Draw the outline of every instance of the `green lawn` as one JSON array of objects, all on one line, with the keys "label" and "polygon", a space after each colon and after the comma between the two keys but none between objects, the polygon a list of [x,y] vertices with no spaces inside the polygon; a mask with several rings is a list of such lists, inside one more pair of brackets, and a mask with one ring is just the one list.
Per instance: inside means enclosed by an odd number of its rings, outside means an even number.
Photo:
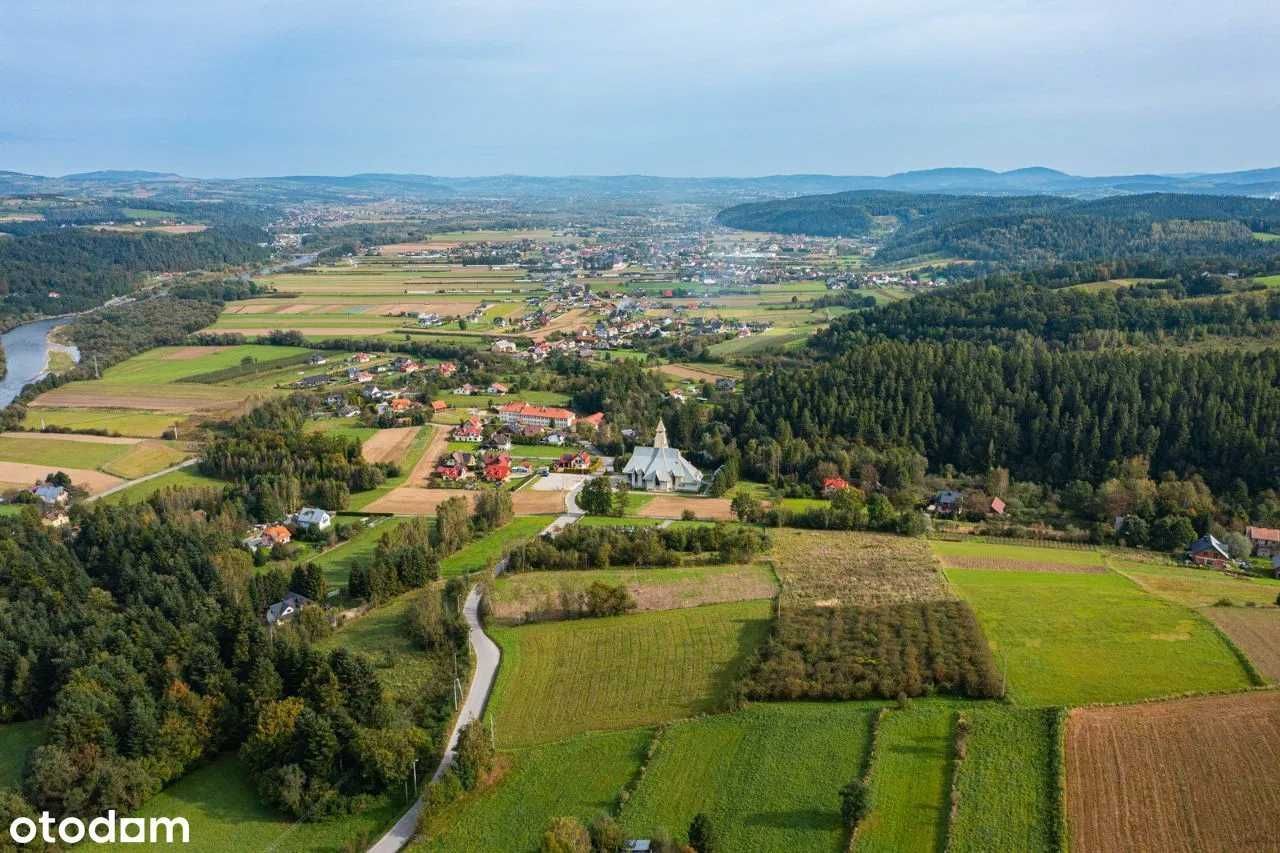
[{"label": "green lawn", "polygon": [[491,630],[502,650],[503,662],[490,704],[496,718],[499,745],[516,746],[552,741],[583,732],[640,726],[717,710],[731,694],[738,673],[768,632],[771,601],[759,600],[599,619],[587,619]]},{"label": "green lawn", "polygon": [[1166,599],[1190,607],[1212,606],[1223,598],[1236,604],[1274,605],[1280,593],[1280,580],[1268,578],[1253,578],[1237,577],[1206,569],[1161,564],[1113,557],[1108,559],[1109,565],[1135,582],[1145,590]]},{"label": "green lawn", "polygon": [[662,523],[662,519],[631,517],[597,516],[583,516],[575,523],[580,526],[591,527],[649,527],[656,526]]},{"label": "green lawn", "polygon": [[1057,773],[1054,753],[1057,748],[1053,722],[1054,711],[1043,709],[1018,709],[985,704],[963,709],[971,723],[965,758],[957,764],[955,783],[959,793],[959,807],[951,823],[949,851],[976,853],[996,851],[1056,850],[1055,840]]},{"label": "green lawn", "polygon": [[349,540],[316,556],[303,557],[299,562],[313,562],[321,566],[325,580],[330,589],[345,589],[349,579],[352,568],[370,560],[379,540],[384,534],[408,520],[408,517],[395,517],[386,519],[372,518],[372,525]]},{"label": "green lawn", "polygon": [[872,809],[858,829],[854,850],[860,853],[874,851],[943,851],[946,837],[951,772],[954,705],[950,703],[914,701],[908,709],[890,711],[880,723],[870,781]]},{"label": "green lawn", "polygon": [[[513,459],[525,458],[538,459],[557,459],[562,455],[573,450],[572,448],[556,447],[548,445],[525,445],[515,444],[509,453]],[[448,442],[445,448],[446,452],[458,451],[475,453],[479,451],[479,445],[475,443],[461,442]]]},{"label": "green lawn", "polygon": [[209,487],[222,488],[228,484],[224,481],[198,473],[197,466],[190,466],[129,487],[104,498],[102,500],[113,503],[143,501],[160,490],[171,487],[191,488],[196,487]]},{"label": "green lawn", "polygon": [[498,851],[505,853],[532,853],[537,850],[545,827],[556,816],[575,816],[585,822],[614,808],[619,791],[636,775],[651,734],[644,729],[582,736],[559,742],[500,754],[500,761],[509,767],[494,787],[465,797],[428,818],[423,833],[407,849],[413,853],[436,851],[443,853]]},{"label": "green lawn", "polygon": [[862,774],[870,745],[871,723],[877,710],[867,703],[762,703],[736,713],[678,723],[663,733],[656,753],[632,798],[623,806],[622,821],[629,837],[651,837],[661,829],[682,840],[694,815],[702,811],[711,818],[724,849],[747,851],[842,851],[846,833],[840,820],[838,787]]},{"label": "green lawn", "polygon": [[379,431],[376,427],[363,426],[354,418],[330,418],[308,421],[305,427],[306,431],[353,438],[363,442],[369,439]]},{"label": "green lawn", "polygon": [[27,410],[23,423],[25,429],[38,430],[45,426],[56,426],[76,430],[87,430],[98,429],[136,437],[162,437],[176,423],[183,420],[184,416],[165,413],[115,409],[34,407]]},{"label": "green lawn", "polygon": [[0,460],[41,465],[57,468],[97,469],[123,456],[132,449],[132,445],[103,443],[36,437],[18,437],[0,436]]},{"label": "green lawn", "polygon": [[508,548],[535,536],[555,520],[555,515],[518,516],[502,527],[472,541],[458,551],[441,561],[441,575],[447,577],[491,569]]},{"label": "green lawn", "polygon": [[[234,756],[227,755],[190,773],[147,801],[134,815],[141,817],[184,817],[190,825],[190,845],[192,849],[214,853],[237,853],[250,850],[296,853],[315,851],[341,851],[348,844],[375,838],[395,821],[408,805],[395,796],[374,797],[366,809],[358,813],[315,823],[296,822],[277,814],[261,803],[246,770]],[[85,848],[112,847],[85,841]],[[368,844],[360,843],[357,849],[364,849]]]},{"label": "green lawn", "polygon": [[42,720],[0,724],[0,790],[7,787],[16,788],[20,787],[24,767],[29,753],[44,741],[46,723]]},{"label": "green lawn", "polygon": [[133,384],[156,385],[177,382],[189,377],[237,366],[246,358],[252,358],[259,362],[265,362],[309,352],[307,348],[254,344],[246,344],[222,348],[190,358],[174,357],[183,347],[160,347],[146,351],[106,370],[103,374],[104,381]]},{"label": "green lawn", "polygon": [[1021,705],[1050,705],[1129,701],[1191,692],[1236,689],[1251,685],[1247,674],[1224,640],[1203,618],[1189,610],[1147,594],[1129,580],[1117,574],[1076,574],[948,569],[949,580],[974,608],[1001,667],[1007,667],[1009,697]]}]

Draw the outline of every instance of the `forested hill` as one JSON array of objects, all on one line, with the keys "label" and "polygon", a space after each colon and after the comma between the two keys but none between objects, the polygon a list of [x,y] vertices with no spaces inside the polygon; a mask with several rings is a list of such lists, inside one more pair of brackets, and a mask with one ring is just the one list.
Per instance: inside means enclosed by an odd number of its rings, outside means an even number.
[{"label": "forested hill", "polygon": [[878,217],[891,217],[897,228],[877,253],[877,260],[888,261],[931,255],[1003,264],[1023,268],[1063,261],[1150,257],[1228,257],[1245,259],[1280,255],[1280,247],[1254,238],[1256,232],[1280,233],[1280,202],[1254,198],[1167,194],[1132,195],[1089,201],[1039,196],[1000,197],[923,195],[904,193],[859,191],[746,204],[728,208],[717,214],[718,223],[740,229],[834,236],[869,234]]},{"label": "forested hill", "polygon": [[26,316],[41,314],[58,314],[88,309],[131,290],[141,274],[148,272],[176,272],[200,269],[218,269],[264,260],[270,254],[266,248],[215,229],[193,234],[125,233],[68,228],[0,239],[0,328]]}]

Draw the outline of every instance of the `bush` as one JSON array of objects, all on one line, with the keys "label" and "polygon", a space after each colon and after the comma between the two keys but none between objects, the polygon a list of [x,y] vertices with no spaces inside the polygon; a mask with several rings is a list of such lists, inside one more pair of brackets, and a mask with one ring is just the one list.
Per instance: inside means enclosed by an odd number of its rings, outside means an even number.
[{"label": "bush", "polygon": [[557,817],[552,820],[544,832],[540,847],[541,853],[591,853],[592,849],[590,834],[578,819],[571,817]]},{"label": "bush", "polygon": [[593,819],[588,828],[592,848],[595,853],[623,853],[627,849],[625,833],[616,819],[609,815],[603,814]]},{"label": "bush", "polygon": [[697,853],[717,853],[719,848],[714,827],[709,817],[704,813],[698,813],[694,817],[690,825],[688,833],[689,843]]},{"label": "bush", "polygon": [[455,766],[459,781],[465,790],[472,790],[492,767],[494,758],[494,750],[489,736],[480,720],[474,720],[460,729],[456,757]]},{"label": "bush", "polygon": [[864,819],[870,808],[870,792],[866,783],[856,778],[840,789],[839,793],[841,802],[841,814],[845,827],[852,830]]}]

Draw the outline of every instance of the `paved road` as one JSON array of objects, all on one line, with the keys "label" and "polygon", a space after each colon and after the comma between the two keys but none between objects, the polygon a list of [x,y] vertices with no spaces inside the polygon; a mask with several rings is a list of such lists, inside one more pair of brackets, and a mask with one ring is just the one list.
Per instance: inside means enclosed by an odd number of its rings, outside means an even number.
[{"label": "paved road", "polygon": [[[478,586],[472,588],[464,604],[464,616],[469,627],[469,639],[476,662],[476,670],[463,705],[451,734],[447,749],[431,780],[437,781],[452,764],[455,757],[460,728],[467,723],[480,718],[495,679],[500,658],[499,648],[483,631],[479,618],[480,591]],[[393,828],[369,849],[369,853],[395,853],[405,846],[415,833],[423,801],[419,798]]]},{"label": "paved road", "polygon": [[[587,481],[583,480],[579,482],[570,490],[565,493],[565,513],[557,517],[554,521],[541,531],[541,535],[553,534],[574,523],[586,513],[577,505],[577,496]],[[498,571],[500,574],[503,566],[499,566]]]},{"label": "paved road", "polygon": [[199,462],[199,458],[192,458],[176,465],[154,473],[133,480],[129,480],[85,499],[86,503],[102,498],[140,483],[155,479],[178,470],[194,465]]}]

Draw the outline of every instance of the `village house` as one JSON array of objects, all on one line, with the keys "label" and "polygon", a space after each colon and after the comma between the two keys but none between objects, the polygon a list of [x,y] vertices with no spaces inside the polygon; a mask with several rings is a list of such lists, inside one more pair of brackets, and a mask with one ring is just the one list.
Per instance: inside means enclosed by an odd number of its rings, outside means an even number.
[{"label": "village house", "polygon": [[318,388],[328,384],[332,381],[330,377],[322,374],[302,378],[295,383],[297,387],[304,390]]},{"label": "village house", "polygon": [[483,426],[480,420],[476,418],[471,418],[466,422],[455,427],[451,434],[451,439],[455,441],[479,443],[483,438]]},{"label": "village house", "polygon": [[1196,564],[1221,569],[1230,565],[1231,559],[1226,546],[1219,540],[1210,534],[1206,535],[1195,541],[1188,549],[1188,558]]},{"label": "village house", "polygon": [[265,617],[267,624],[272,626],[292,619],[304,608],[314,603],[309,598],[290,591],[282,600],[271,605],[266,610]]},{"label": "village house", "polygon": [[1252,544],[1254,555],[1262,557],[1271,557],[1280,555],[1280,529],[1252,526],[1248,526],[1245,534]]},{"label": "village house", "polygon": [[393,368],[397,371],[406,374],[410,374],[419,370],[420,366],[413,359],[405,357],[399,357],[393,361]]},{"label": "village house", "polygon": [[505,481],[511,474],[510,458],[504,454],[493,457],[487,458],[484,463],[483,474],[485,480],[490,482],[499,483]]},{"label": "village house", "polygon": [[491,348],[492,352],[503,354],[512,354],[516,352],[517,348],[515,343],[506,339],[500,339],[493,344]]},{"label": "village house", "polygon": [[508,392],[508,388],[505,384],[494,382],[488,386],[487,393],[494,395],[504,395]]},{"label": "village house", "polygon": [[584,451],[580,451],[575,453],[568,453],[564,454],[557,460],[556,467],[563,471],[578,472],[580,473],[590,471],[592,463],[592,457]]},{"label": "village house", "polygon": [[841,477],[835,476],[824,478],[822,485],[822,492],[824,496],[828,498],[836,492],[844,490],[849,488],[849,483]]},{"label": "village house", "polygon": [[604,419],[604,412],[597,412],[578,419],[578,423],[587,425],[593,429],[598,430],[602,424]]},{"label": "village house", "polygon": [[322,509],[313,507],[304,507],[295,515],[294,522],[295,526],[304,530],[314,530],[323,531],[329,529],[332,525],[332,517],[328,512]]},{"label": "village house", "polygon": [[466,382],[464,385],[454,388],[452,392],[453,394],[461,396],[470,396],[474,395],[480,391],[478,387]]},{"label": "village house", "polygon": [[314,353],[307,359],[307,363],[311,365],[323,365],[327,363],[327,358],[322,354],[318,353]]},{"label": "village house", "polygon": [[444,411],[448,408],[448,404],[442,400],[431,400],[431,408],[433,412],[439,412]]},{"label": "village house", "polygon": [[576,421],[576,414],[564,408],[538,406],[523,402],[505,404],[498,409],[499,416],[504,424],[545,428],[571,429]]},{"label": "village house", "polygon": [[45,482],[35,483],[30,491],[43,503],[49,506],[66,504],[70,497],[66,489],[60,486]]},{"label": "village house", "polygon": [[938,515],[954,515],[959,511],[963,498],[962,494],[956,490],[944,489],[936,494],[928,508],[932,512]]},{"label": "village house", "polygon": [[373,374],[367,371],[354,368],[349,368],[347,372],[348,380],[359,383],[367,383],[373,380]]},{"label": "village house", "polygon": [[417,407],[417,402],[404,397],[398,397],[390,401],[390,408],[392,412],[399,413],[407,412]]},{"label": "village house", "polygon": [[703,474],[684,458],[680,450],[669,447],[665,424],[660,420],[655,431],[653,446],[636,446],[623,472],[632,488],[656,491],[676,491],[695,492],[701,490]]}]

